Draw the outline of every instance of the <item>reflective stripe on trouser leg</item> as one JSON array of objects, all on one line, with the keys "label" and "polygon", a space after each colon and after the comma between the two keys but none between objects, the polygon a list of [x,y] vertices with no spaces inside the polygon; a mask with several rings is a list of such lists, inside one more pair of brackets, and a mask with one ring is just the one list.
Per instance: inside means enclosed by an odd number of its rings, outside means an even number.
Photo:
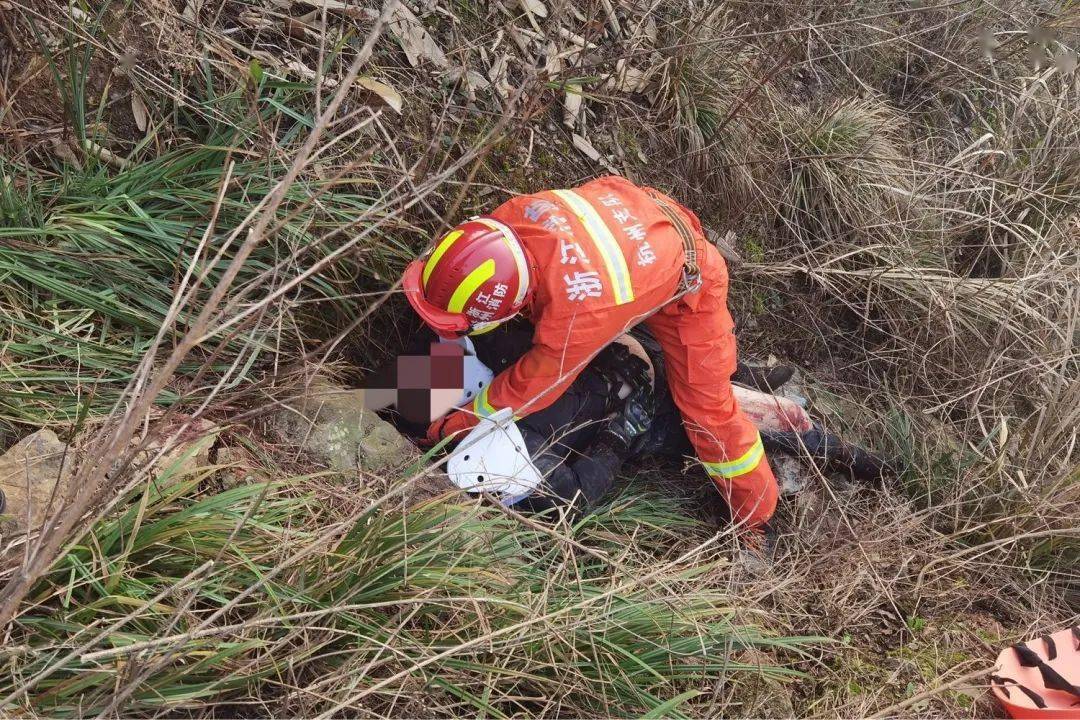
[{"label": "reflective stripe on trouser leg", "polygon": [[731,509],[733,520],[750,527],[758,526],[767,521],[775,509],[778,496],[778,486],[764,452],[757,429],[739,407],[732,390],[730,378],[736,367],[736,347],[732,321],[726,307],[726,274],[723,262],[715,248],[703,244],[699,258],[703,284],[698,293],[663,308],[645,322],[663,347],[670,390],[683,418],[688,437],[715,485]]},{"label": "reflective stripe on trouser leg", "polygon": [[[702,462],[714,484],[730,508],[733,521],[751,527],[755,527],[768,520],[775,510],[779,495],[779,488],[759,439],[754,442],[750,451],[730,462]],[[726,475],[712,469],[723,465]]]},{"label": "reflective stripe on trouser leg", "polygon": [[755,471],[764,457],[764,447],[759,433],[750,449],[736,459],[722,462],[715,462],[701,461],[710,476],[720,476],[728,480]]}]

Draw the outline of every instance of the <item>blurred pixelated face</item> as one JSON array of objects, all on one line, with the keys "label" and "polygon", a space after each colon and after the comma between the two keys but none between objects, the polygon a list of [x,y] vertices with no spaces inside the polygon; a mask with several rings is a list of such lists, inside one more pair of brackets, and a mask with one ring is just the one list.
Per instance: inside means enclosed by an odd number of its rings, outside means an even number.
[{"label": "blurred pixelated face", "polygon": [[381,373],[370,378],[365,386],[367,407],[379,409],[395,403],[399,412],[406,421],[425,425],[444,415],[461,403],[474,397],[479,388],[465,388],[465,351],[459,344],[431,342],[429,355],[403,355]]}]

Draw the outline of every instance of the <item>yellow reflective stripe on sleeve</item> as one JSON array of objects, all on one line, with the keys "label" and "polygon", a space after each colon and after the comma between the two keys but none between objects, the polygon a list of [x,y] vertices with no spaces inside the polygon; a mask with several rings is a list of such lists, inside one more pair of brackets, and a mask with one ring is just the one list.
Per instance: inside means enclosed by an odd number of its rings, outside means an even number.
[{"label": "yellow reflective stripe on sleeve", "polygon": [[722,462],[708,462],[702,461],[702,464],[710,475],[719,475],[727,479],[740,476],[750,472],[757,468],[764,456],[764,448],[759,434],[750,449],[740,457],[730,461]]},{"label": "yellow reflective stripe on sleeve", "polygon": [[480,417],[489,417],[496,412],[495,408],[491,405],[488,399],[488,390],[490,386],[486,386],[474,400],[474,412]]},{"label": "yellow reflective stripe on sleeve", "polygon": [[613,234],[594,207],[584,198],[570,190],[552,190],[556,195],[573,211],[595,244],[605,265],[614,291],[617,306],[634,301],[634,295],[629,270],[621,249]]},{"label": "yellow reflective stripe on sleeve", "polygon": [[462,236],[463,230],[454,230],[446,235],[437,246],[432,254],[425,263],[422,275],[422,285],[425,290],[429,278],[439,260],[458,238]]},{"label": "yellow reflective stripe on sleeve", "polygon": [[491,218],[477,217],[475,221],[501,233],[504,243],[514,257],[519,279],[517,293],[513,301],[515,306],[521,305],[529,286],[529,274],[527,260],[525,254],[512,230],[507,226],[500,222]]},{"label": "yellow reflective stripe on sleeve", "polygon": [[[499,410],[492,405],[489,400],[489,385],[482,390],[473,401],[473,409],[476,415],[482,418],[490,417],[496,414]],[[511,418],[515,421],[521,419],[522,416],[515,413]]]},{"label": "yellow reflective stripe on sleeve", "polygon": [[460,313],[469,299],[478,289],[482,285],[495,275],[496,266],[494,259],[488,259],[468,274],[452,295],[447,308],[447,312]]}]

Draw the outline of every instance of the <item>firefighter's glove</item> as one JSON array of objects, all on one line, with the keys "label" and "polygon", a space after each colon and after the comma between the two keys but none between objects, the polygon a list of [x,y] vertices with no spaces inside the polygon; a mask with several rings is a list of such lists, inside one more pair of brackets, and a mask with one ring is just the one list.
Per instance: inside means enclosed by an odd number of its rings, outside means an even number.
[{"label": "firefighter's glove", "polygon": [[645,382],[632,387],[630,395],[626,398],[621,409],[609,419],[601,430],[597,439],[599,444],[606,445],[623,457],[633,456],[636,450],[643,442],[651,426],[654,415],[654,397],[652,387],[646,375]]}]

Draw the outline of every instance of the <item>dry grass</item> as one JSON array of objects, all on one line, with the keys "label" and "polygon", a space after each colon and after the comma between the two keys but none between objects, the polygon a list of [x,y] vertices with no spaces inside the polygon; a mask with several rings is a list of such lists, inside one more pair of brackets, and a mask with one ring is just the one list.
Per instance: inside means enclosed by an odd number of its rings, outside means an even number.
[{"label": "dry grass", "polygon": [[[31,561],[5,577],[6,711],[224,714],[573,715],[639,714],[857,716],[911,701],[910,712],[954,718],[994,712],[977,685],[935,690],[986,665],[1004,643],[1076,621],[1080,583],[1077,342],[1080,313],[1080,121],[1075,7],[957,2],[898,8],[888,3],[743,5],[690,14],[596,1],[537,14],[457,0],[420,14],[447,59],[406,59],[402,26],[375,33],[372,13],[231,1],[192,17],[166,4],[94,7],[75,17],[60,4],[18,3],[0,19],[0,36],[24,51],[0,53],[0,257],[5,257],[0,396],[34,399],[4,413],[13,438],[36,424],[86,419],[101,431],[81,439],[80,476],[91,491],[70,503],[39,543],[28,537]],[[299,358],[373,364],[402,324],[394,285],[399,264],[447,223],[542,182],[569,185],[608,166],[680,195],[712,226],[739,229],[748,261],[732,269],[744,343],[805,361],[817,409],[855,438],[902,456],[909,469],[894,487],[852,487],[820,475],[781,511],[785,551],[772,576],[752,579],[731,570],[727,537],[700,525],[703,494],[673,473],[659,471],[666,503],[637,484],[594,519],[541,534],[493,511],[437,503],[406,513],[400,499],[409,481],[333,477],[275,463],[269,447],[252,454],[279,485],[222,490],[214,473],[162,497],[126,442],[172,404],[158,426],[177,438],[199,417],[243,422],[292,384],[280,370]],[[154,171],[206,144],[228,144],[235,166],[214,149],[201,181],[157,182]],[[600,165],[578,151],[562,127],[565,82],[581,87],[585,98],[576,126],[602,155]],[[172,279],[114,299],[93,252],[132,279],[173,266]],[[342,82],[350,65],[402,93],[402,114]],[[739,671],[758,663],[804,671],[788,707],[785,690]],[[165,249],[151,263],[136,258],[129,215]],[[620,60],[650,76],[646,88],[611,88]],[[835,641],[801,654],[782,638],[814,635]],[[94,292],[58,291],[54,280],[71,276]],[[150,129],[138,131],[132,94],[142,98]],[[171,31],[148,44],[145,21]],[[80,359],[89,351],[104,374],[89,374]]]},{"label": "dry grass", "polygon": [[911,262],[919,236],[919,209],[912,204],[912,168],[900,150],[899,118],[883,104],[849,98],[815,113],[799,110],[777,130],[785,147],[790,178],[782,201],[786,228],[803,247],[808,260],[836,265],[838,256],[842,265],[847,267],[871,264],[854,252],[860,249],[872,258],[877,255],[885,262]]}]

